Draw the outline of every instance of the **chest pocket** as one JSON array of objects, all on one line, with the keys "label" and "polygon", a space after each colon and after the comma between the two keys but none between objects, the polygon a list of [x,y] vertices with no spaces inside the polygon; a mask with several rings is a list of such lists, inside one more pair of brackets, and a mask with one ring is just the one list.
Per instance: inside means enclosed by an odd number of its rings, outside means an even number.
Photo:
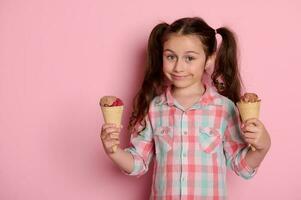
[{"label": "chest pocket", "polygon": [[160,127],[155,130],[154,135],[155,144],[156,154],[161,154],[162,156],[162,153],[170,151],[172,147],[173,135],[172,129],[169,127]]},{"label": "chest pocket", "polygon": [[216,151],[221,143],[222,140],[220,131],[218,129],[209,127],[200,127],[199,130],[199,140],[200,148],[205,152],[210,154],[216,152]]}]

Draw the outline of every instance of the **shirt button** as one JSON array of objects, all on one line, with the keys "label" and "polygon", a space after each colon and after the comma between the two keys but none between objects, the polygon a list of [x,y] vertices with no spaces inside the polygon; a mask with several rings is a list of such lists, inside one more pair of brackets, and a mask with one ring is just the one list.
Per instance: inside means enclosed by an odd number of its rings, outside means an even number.
[{"label": "shirt button", "polygon": [[188,155],[185,153],[183,153],[183,156],[186,157]]},{"label": "shirt button", "polygon": [[187,131],[184,131],[184,135],[187,135]]}]

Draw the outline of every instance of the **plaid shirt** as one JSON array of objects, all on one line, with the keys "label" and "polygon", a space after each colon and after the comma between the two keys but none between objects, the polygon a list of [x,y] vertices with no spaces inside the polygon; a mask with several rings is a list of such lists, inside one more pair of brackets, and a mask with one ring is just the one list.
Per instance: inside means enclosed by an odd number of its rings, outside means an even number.
[{"label": "plaid shirt", "polygon": [[244,158],[249,149],[248,145],[243,141],[240,135],[240,121],[238,112],[234,103],[227,98],[217,93],[215,89],[211,87],[207,87],[205,92],[199,101],[186,111],[172,96],[169,87],[162,96],[158,96],[151,102],[148,114],[145,118],[146,122],[146,128],[142,131],[136,131],[131,136],[131,146],[125,149],[133,155],[134,161],[134,170],[127,175],[140,176],[147,172],[150,161],[155,157],[152,187],[150,199],[179,200],[195,200],[226,199],[226,166],[230,167],[235,173],[246,179],[248,179],[255,175],[256,171],[248,166]]}]

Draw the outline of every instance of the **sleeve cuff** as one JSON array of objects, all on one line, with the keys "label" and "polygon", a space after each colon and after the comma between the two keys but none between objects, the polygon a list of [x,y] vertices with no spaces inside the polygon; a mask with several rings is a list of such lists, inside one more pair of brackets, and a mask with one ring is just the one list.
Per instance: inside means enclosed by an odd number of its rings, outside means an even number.
[{"label": "sleeve cuff", "polygon": [[250,177],[252,177],[256,174],[257,170],[257,168],[254,169],[249,166],[246,161],[244,157],[241,162],[241,164],[243,168],[247,173]]},{"label": "sleeve cuff", "polygon": [[126,148],[126,149],[123,150],[127,152],[128,152],[132,155],[134,160],[134,164],[133,171],[129,173],[123,170],[121,170],[123,174],[131,176],[138,176],[138,178],[141,170],[139,169],[141,168],[139,164],[137,156],[134,151],[130,148]]},{"label": "sleeve cuff", "polygon": [[240,165],[241,173],[240,173],[245,179],[249,179],[253,177],[257,172],[258,167],[254,169],[249,166],[245,159],[245,157],[247,153],[250,149],[250,147],[248,147],[244,149],[241,156],[242,160],[241,158]]}]

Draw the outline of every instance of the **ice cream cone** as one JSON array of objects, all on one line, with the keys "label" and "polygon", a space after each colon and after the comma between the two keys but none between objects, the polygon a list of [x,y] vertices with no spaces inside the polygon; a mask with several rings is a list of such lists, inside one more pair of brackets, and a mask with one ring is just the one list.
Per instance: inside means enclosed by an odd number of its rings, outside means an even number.
[{"label": "ice cream cone", "polygon": [[242,121],[246,121],[247,119],[254,118],[259,118],[260,108],[260,101],[256,102],[238,102],[237,105],[238,108],[242,119]]},{"label": "ice cream cone", "polygon": [[[122,117],[124,106],[117,106],[109,107],[101,106],[101,111],[102,109],[103,116],[105,123],[112,123],[117,125],[118,126],[122,125],[121,124]],[[116,145],[112,147],[112,151],[115,153],[117,149],[117,145]]]},{"label": "ice cream cone", "polygon": [[[241,102],[237,102],[237,106],[242,120],[243,122],[247,120],[247,119],[254,118],[259,118],[260,110],[260,101],[254,102],[245,102],[239,101]],[[254,151],[257,149],[251,145],[248,145],[251,147],[252,151]]]},{"label": "ice cream cone", "polygon": [[117,106],[109,107],[101,106],[102,111],[105,123],[112,123],[118,125],[118,126],[121,125],[122,116],[123,112],[124,106]]}]

